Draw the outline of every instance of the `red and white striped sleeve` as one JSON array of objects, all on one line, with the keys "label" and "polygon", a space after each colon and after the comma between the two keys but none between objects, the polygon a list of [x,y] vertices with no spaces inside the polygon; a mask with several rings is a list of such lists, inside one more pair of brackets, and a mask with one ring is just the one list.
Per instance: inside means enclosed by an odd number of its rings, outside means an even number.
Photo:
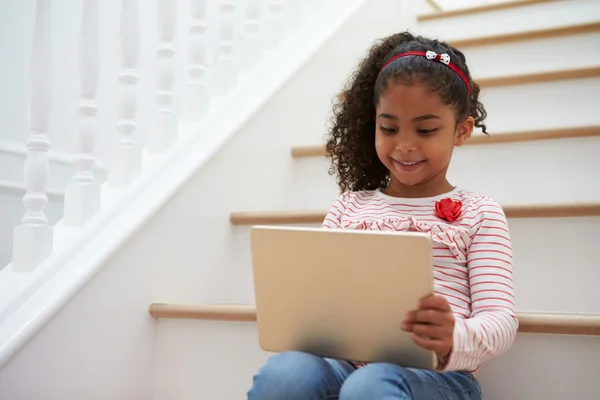
[{"label": "red and white striped sleeve", "polygon": [[341,194],[336,201],[331,207],[322,224],[322,228],[335,229],[339,228],[340,224],[341,218],[346,208],[346,193]]},{"label": "red and white striped sleeve", "polygon": [[497,203],[489,198],[484,198],[476,204],[474,211],[477,215],[474,219],[475,223],[472,228],[471,243],[467,256],[467,263],[471,301],[471,318],[455,320],[453,349],[447,363],[442,369],[446,371],[471,369],[504,352],[512,346],[517,333],[518,323],[515,311],[513,277],[513,255],[507,220],[503,210]]}]

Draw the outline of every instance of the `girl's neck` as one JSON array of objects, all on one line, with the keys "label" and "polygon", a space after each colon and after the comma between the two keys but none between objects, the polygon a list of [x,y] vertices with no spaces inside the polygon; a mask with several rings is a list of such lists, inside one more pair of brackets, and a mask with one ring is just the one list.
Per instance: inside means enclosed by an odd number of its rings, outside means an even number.
[{"label": "girl's neck", "polygon": [[452,191],[455,187],[450,184],[444,176],[443,181],[434,182],[434,180],[421,183],[422,184],[408,186],[392,178],[390,185],[382,190],[384,194],[392,197],[409,198],[425,198],[438,196]]}]

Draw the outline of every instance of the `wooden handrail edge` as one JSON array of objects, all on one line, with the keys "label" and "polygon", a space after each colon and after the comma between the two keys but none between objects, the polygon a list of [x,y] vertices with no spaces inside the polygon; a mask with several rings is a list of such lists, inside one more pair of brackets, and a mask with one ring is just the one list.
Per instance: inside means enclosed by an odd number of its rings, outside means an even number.
[{"label": "wooden handrail edge", "polygon": [[[569,204],[542,204],[507,206],[502,206],[507,218],[561,218],[584,217],[593,217],[600,216],[600,203],[573,203]],[[322,223],[327,213],[326,210],[295,210],[291,211],[266,211],[244,212],[235,212],[230,214],[230,222],[234,225],[288,224],[297,224]]]},{"label": "wooden handrail edge", "polygon": [[600,22],[594,21],[553,27],[506,33],[452,40],[447,41],[449,44],[459,49],[463,49],[469,47],[477,47],[494,45],[506,43],[510,43],[543,39],[565,36],[569,36],[581,34],[588,34],[600,30]]},{"label": "wooden handrail edge", "polygon": [[[494,133],[489,136],[480,133],[474,133],[464,144],[464,146],[471,146],[495,144],[520,142],[549,140],[582,138],[600,136],[600,126],[591,125],[593,126],[587,126],[567,128],[544,129],[519,132],[508,132]],[[328,156],[326,148],[322,145],[304,145],[302,146],[293,146],[291,150],[291,154],[293,158],[303,158]]]},{"label": "wooden handrail edge", "polygon": [[[224,305],[220,304],[184,305],[164,303],[151,303],[149,309],[150,316],[156,319],[185,319],[219,321],[240,322],[256,322],[256,308],[252,305]],[[576,335],[600,335],[600,314],[583,314],[517,313],[520,333],[568,334]]]}]

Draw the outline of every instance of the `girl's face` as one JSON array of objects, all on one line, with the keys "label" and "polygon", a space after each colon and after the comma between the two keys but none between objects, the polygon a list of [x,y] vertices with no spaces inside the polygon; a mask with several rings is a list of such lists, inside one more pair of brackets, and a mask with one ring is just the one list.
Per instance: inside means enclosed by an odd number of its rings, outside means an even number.
[{"label": "girl's face", "polygon": [[452,189],[445,176],[451,159],[454,146],[460,146],[471,134],[474,124],[474,119],[469,117],[457,125],[454,109],[442,103],[435,93],[431,93],[424,85],[416,83],[412,85],[399,84],[391,86],[384,91],[376,108],[376,125],[375,146],[378,157],[390,172],[391,184],[386,190],[387,194],[400,197],[429,197],[442,194]]}]

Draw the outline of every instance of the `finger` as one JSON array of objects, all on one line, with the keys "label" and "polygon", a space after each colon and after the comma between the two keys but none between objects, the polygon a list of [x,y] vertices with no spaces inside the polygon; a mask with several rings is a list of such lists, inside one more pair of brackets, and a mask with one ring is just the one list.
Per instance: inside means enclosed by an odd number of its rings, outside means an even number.
[{"label": "finger", "polygon": [[419,309],[433,309],[443,311],[451,311],[451,307],[445,297],[438,295],[429,295],[431,296],[426,296],[420,300],[419,305]]},{"label": "finger", "polygon": [[412,332],[414,325],[414,323],[405,321],[403,321],[400,326],[402,330],[408,332]]},{"label": "finger", "polygon": [[445,325],[453,323],[453,316],[450,312],[444,311],[440,311],[433,309],[425,309],[416,311],[413,320],[410,320],[414,323],[425,323],[437,325]]},{"label": "finger", "polygon": [[413,324],[411,332],[421,337],[446,341],[452,340],[452,330],[445,326],[434,325],[428,324]]},{"label": "finger", "polygon": [[413,333],[412,338],[415,343],[419,346],[425,349],[433,351],[437,353],[444,353],[444,354],[448,352],[450,348],[448,344],[443,341],[435,339],[421,337]]}]

